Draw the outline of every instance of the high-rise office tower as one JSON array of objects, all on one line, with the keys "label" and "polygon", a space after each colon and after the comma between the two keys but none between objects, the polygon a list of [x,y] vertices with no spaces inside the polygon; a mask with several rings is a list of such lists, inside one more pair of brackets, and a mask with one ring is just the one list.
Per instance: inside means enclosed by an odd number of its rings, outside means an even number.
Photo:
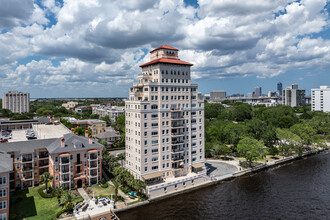
[{"label": "high-rise office tower", "polygon": [[260,97],[262,94],[262,88],[258,86],[259,87],[255,87],[254,91],[255,95],[255,97]]},{"label": "high-rise office tower", "polygon": [[13,112],[14,113],[22,113],[29,112],[30,98],[30,94],[28,93],[24,93],[16,91],[9,91],[8,93],[4,93],[2,96],[2,107],[3,109],[7,109]]},{"label": "high-rise office tower", "polygon": [[277,84],[277,91],[279,96],[282,96],[282,91],[283,89],[282,84],[283,83],[279,82]]},{"label": "high-rise office tower", "polygon": [[194,172],[196,173],[205,171],[204,160],[204,105],[203,100],[198,98],[198,84],[191,84],[190,68],[193,64],[180,60],[178,56],[178,49],[165,45],[162,46],[150,52],[151,61],[140,66],[142,69],[142,73],[138,75],[138,82],[131,87],[129,91],[129,100],[125,102],[126,126],[126,160],[125,167],[136,177],[148,182],[157,181],[166,178],[184,176]]},{"label": "high-rise office tower", "polygon": [[292,84],[292,86],[291,87],[287,87],[284,91],[283,89],[282,100],[283,104],[288,105],[292,107],[300,107],[306,104],[305,99],[305,90],[303,89],[298,89],[298,84]]}]

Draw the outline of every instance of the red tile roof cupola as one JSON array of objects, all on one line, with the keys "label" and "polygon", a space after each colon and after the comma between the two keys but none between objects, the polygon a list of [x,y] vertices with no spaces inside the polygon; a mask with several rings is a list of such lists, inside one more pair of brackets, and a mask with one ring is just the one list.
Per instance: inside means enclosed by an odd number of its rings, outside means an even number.
[{"label": "red tile roof cupola", "polygon": [[168,63],[173,64],[184,65],[193,66],[193,64],[180,60],[178,56],[178,52],[179,50],[173,47],[167,45],[163,45],[163,46],[157,48],[151,51],[150,52],[150,62],[140,65],[140,67],[143,67],[158,63]]}]

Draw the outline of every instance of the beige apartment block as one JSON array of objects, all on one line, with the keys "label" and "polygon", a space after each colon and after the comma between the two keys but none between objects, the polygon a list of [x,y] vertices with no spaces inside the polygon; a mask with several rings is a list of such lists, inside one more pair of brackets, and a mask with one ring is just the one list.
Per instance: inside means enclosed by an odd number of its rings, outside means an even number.
[{"label": "beige apartment block", "polygon": [[102,120],[96,119],[86,119],[84,120],[79,120],[71,121],[72,126],[75,127],[83,127],[91,129],[92,133],[93,137],[94,136],[101,133],[106,131],[106,122]]},{"label": "beige apartment block", "polygon": [[22,113],[29,112],[30,98],[30,93],[24,93],[16,91],[9,91],[8,93],[4,93],[2,96],[2,107],[3,109],[7,109],[13,112],[14,113]]},{"label": "beige apartment block", "polygon": [[62,106],[63,107],[67,109],[71,109],[75,108],[78,104],[78,102],[66,102],[68,103],[63,103]]},{"label": "beige apartment block", "polygon": [[204,142],[204,104],[203,100],[198,98],[198,84],[191,84],[191,74],[190,69],[193,64],[180,60],[178,54],[178,49],[164,45],[150,52],[151,61],[141,65],[142,73],[138,75],[137,83],[132,86],[129,90],[129,99],[125,102],[126,125],[126,162],[125,166],[135,177],[143,180],[148,184],[155,184],[170,178],[183,177],[194,173],[198,174],[205,173]]}]

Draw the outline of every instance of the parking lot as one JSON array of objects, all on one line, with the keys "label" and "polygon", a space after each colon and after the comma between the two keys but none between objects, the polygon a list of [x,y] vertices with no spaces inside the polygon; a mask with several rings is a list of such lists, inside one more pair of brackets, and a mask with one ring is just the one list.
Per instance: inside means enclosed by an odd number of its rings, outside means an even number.
[{"label": "parking lot", "polygon": [[42,124],[40,125],[33,125],[33,129],[15,130],[12,131],[12,138],[7,140],[9,141],[7,142],[12,142],[27,141],[26,135],[26,131],[29,130],[33,130],[38,140],[39,139],[43,139],[58,138],[63,137],[64,134],[70,133],[70,129],[69,131],[65,126],[61,124],[57,125],[48,125]]}]

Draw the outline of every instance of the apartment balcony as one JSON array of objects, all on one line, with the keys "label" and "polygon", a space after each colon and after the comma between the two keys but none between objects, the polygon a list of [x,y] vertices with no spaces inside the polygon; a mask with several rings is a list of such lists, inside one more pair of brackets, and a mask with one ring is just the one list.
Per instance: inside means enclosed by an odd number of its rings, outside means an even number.
[{"label": "apartment balcony", "polygon": [[61,171],[62,174],[67,173],[71,172],[70,171],[70,169],[66,168],[62,168]]},{"label": "apartment balcony", "polygon": [[61,158],[60,162],[61,164],[62,165],[71,163],[69,162],[71,161],[67,158]]},{"label": "apartment balcony", "polygon": [[171,112],[181,112],[183,110],[180,108],[171,108],[171,110],[170,108]]},{"label": "apartment balcony", "polygon": [[184,143],[184,141],[182,140],[178,140],[180,141],[173,141],[172,140],[171,145],[179,145]]},{"label": "apartment balcony", "polygon": [[89,168],[97,168],[98,166],[96,162],[91,163],[93,162],[91,162]]},{"label": "apartment balcony", "polygon": [[31,175],[26,175],[24,176],[23,174],[22,180],[27,181],[33,180],[33,176]]},{"label": "apartment balcony", "polygon": [[171,128],[183,128],[184,126],[184,124],[182,123],[172,123],[171,126]]},{"label": "apartment balcony", "polygon": [[172,135],[170,136],[175,137],[184,136],[185,135],[184,132],[174,132],[170,134]]},{"label": "apartment balcony", "polygon": [[39,153],[39,160],[46,159],[50,158],[49,157],[49,156],[48,152],[43,152]]},{"label": "apartment balcony", "polygon": [[97,177],[98,173],[96,172],[90,172],[89,176],[92,177]]},{"label": "apartment balcony", "polygon": [[50,166],[49,165],[48,161],[46,162],[40,162],[39,164],[39,168],[44,167]]},{"label": "apartment balcony", "polygon": [[31,166],[22,166],[22,169],[20,169],[24,172],[28,172],[33,170],[33,167]]},{"label": "apartment balcony", "polygon": [[98,158],[97,154],[93,154],[95,153],[91,154],[90,153],[88,160],[91,161],[99,159]]},{"label": "apartment balcony", "polygon": [[22,158],[21,162],[24,163],[32,163],[33,161],[32,155],[31,157],[22,157]]},{"label": "apartment balcony", "polygon": [[182,156],[180,157],[178,157],[172,158],[172,161],[175,162],[183,161],[184,159],[184,157]]},{"label": "apartment balcony", "polygon": [[71,181],[70,180],[69,175],[65,175],[67,176],[61,176],[61,181],[60,182],[62,183]]},{"label": "apartment balcony", "polygon": [[171,152],[173,154],[183,153],[184,151],[184,149],[180,148],[181,149],[174,148],[176,149],[172,149]]}]

